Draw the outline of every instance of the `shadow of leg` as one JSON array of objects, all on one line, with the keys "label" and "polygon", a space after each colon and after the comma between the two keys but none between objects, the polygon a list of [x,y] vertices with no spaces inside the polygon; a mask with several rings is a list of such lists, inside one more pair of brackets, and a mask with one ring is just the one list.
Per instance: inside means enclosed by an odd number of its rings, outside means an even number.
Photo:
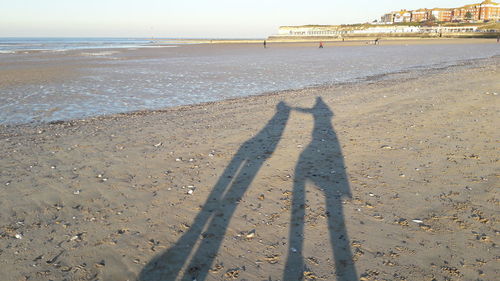
[{"label": "shadow of leg", "polygon": [[[294,182],[294,186],[292,196],[291,209],[292,207],[289,235],[289,239],[288,252],[283,279],[284,280],[302,280],[303,278],[304,263],[303,258],[303,249],[305,210],[305,184],[304,175],[298,174]],[[296,171],[300,171],[303,169],[297,166]]]},{"label": "shadow of leg", "polygon": [[228,189],[219,203],[218,209],[212,217],[204,234],[204,237],[193,256],[184,274],[183,281],[191,281],[194,276],[198,280],[205,280],[208,274],[210,267],[215,259],[225,236],[227,228],[234,213],[240,201],[259,170],[264,162],[264,158],[256,160],[251,160],[245,163]]},{"label": "shadow of leg", "polygon": [[166,281],[171,281],[175,280],[187,260],[208,222],[212,219],[220,205],[221,199],[229,184],[231,183],[233,176],[243,164],[241,153],[237,153],[225,170],[208,197],[202,209],[197,215],[189,229],[179,238],[175,245],[161,255],[150,261],[146,267],[142,270],[140,280],[149,281],[157,280]]},{"label": "shadow of leg", "polygon": [[[183,280],[191,280],[191,276],[196,276],[198,281],[204,280],[222,242],[230,220],[241,199],[265,161],[273,154],[282,135],[289,117],[290,109],[283,101],[277,104],[277,110],[275,114],[268,122],[264,128],[241,146],[214,187],[202,209],[198,214],[189,230],[168,250],[148,263],[141,273],[138,279],[142,281],[151,281],[155,280],[170,281],[176,280],[180,272],[186,263],[198,240],[202,239],[187,268],[184,273]],[[208,229],[203,233],[204,228]]]},{"label": "shadow of leg", "polygon": [[330,235],[330,240],[333,250],[333,256],[335,263],[335,268],[337,279],[337,281],[353,281],[358,279],[354,263],[349,239],[346,228],[341,197],[337,194],[333,194],[331,187],[325,190],[327,216],[328,218],[328,224]]}]

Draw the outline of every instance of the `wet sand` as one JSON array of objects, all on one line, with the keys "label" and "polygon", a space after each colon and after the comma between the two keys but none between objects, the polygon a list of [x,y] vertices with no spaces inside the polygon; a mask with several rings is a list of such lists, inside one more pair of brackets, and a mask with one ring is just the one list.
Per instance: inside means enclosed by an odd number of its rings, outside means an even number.
[{"label": "wet sand", "polygon": [[7,280],[216,280],[493,280],[498,276],[498,210],[500,203],[498,196],[498,122],[500,83],[498,72],[499,57],[474,63],[469,67],[455,67],[412,74],[394,74],[384,79],[291,91],[157,111],[148,111],[45,124],[0,127],[0,275]]}]

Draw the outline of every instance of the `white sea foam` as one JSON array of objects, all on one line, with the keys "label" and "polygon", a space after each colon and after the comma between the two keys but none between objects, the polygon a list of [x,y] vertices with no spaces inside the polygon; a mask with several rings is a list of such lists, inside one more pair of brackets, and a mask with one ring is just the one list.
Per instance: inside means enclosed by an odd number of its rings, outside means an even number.
[{"label": "white sea foam", "polygon": [[80,53],[80,55],[85,56],[108,56],[116,54],[121,52],[115,51],[102,51],[100,52],[84,52]]}]

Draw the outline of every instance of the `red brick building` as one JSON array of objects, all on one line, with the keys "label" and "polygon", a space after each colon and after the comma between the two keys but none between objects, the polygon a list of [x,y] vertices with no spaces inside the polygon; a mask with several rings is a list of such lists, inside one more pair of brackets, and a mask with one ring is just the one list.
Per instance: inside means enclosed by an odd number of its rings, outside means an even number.
[{"label": "red brick building", "polygon": [[453,9],[453,13],[452,20],[461,21],[496,21],[500,20],[500,8],[499,4],[494,2],[490,0],[486,0],[481,3],[468,5],[461,7]]},{"label": "red brick building", "polygon": [[458,21],[500,21],[500,5],[490,0],[486,0],[480,3],[467,5],[462,7],[449,9],[445,8],[421,9],[410,11],[403,10],[398,12],[394,12],[387,14],[382,17],[382,22],[390,23],[405,22],[411,21],[412,22],[421,22],[431,20],[443,22]]}]

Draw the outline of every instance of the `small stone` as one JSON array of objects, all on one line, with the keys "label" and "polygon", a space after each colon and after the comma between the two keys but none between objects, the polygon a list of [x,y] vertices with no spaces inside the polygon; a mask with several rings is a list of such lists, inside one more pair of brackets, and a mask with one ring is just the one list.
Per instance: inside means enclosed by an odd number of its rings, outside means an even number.
[{"label": "small stone", "polygon": [[162,142],[160,142],[156,144],[155,143],[154,147],[158,147],[162,145]]},{"label": "small stone", "polygon": [[191,189],[187,191],[187,194],[192,195],[194,191]]},{"label": "small stone", "polygon": [[80,190],[77,190],[72,193],[75,195],[79,195],[80,194]]},{"label": "small stone", "polygon": [[256,234],[256,230],[254,229],[250,231],[246,234],[245,238],[246,237],[247,239],[251,239],[254,238]]},{"label": "small stone", "polygon": [[420,223],[418,224],[423,223],[423,221],[418,219],[413,219],[412,221],[416,223]]},{"label": "small stone", "polygon": [[21,239],[24,237],[20,234],[15,234],[15,238],[17,239]]}]

